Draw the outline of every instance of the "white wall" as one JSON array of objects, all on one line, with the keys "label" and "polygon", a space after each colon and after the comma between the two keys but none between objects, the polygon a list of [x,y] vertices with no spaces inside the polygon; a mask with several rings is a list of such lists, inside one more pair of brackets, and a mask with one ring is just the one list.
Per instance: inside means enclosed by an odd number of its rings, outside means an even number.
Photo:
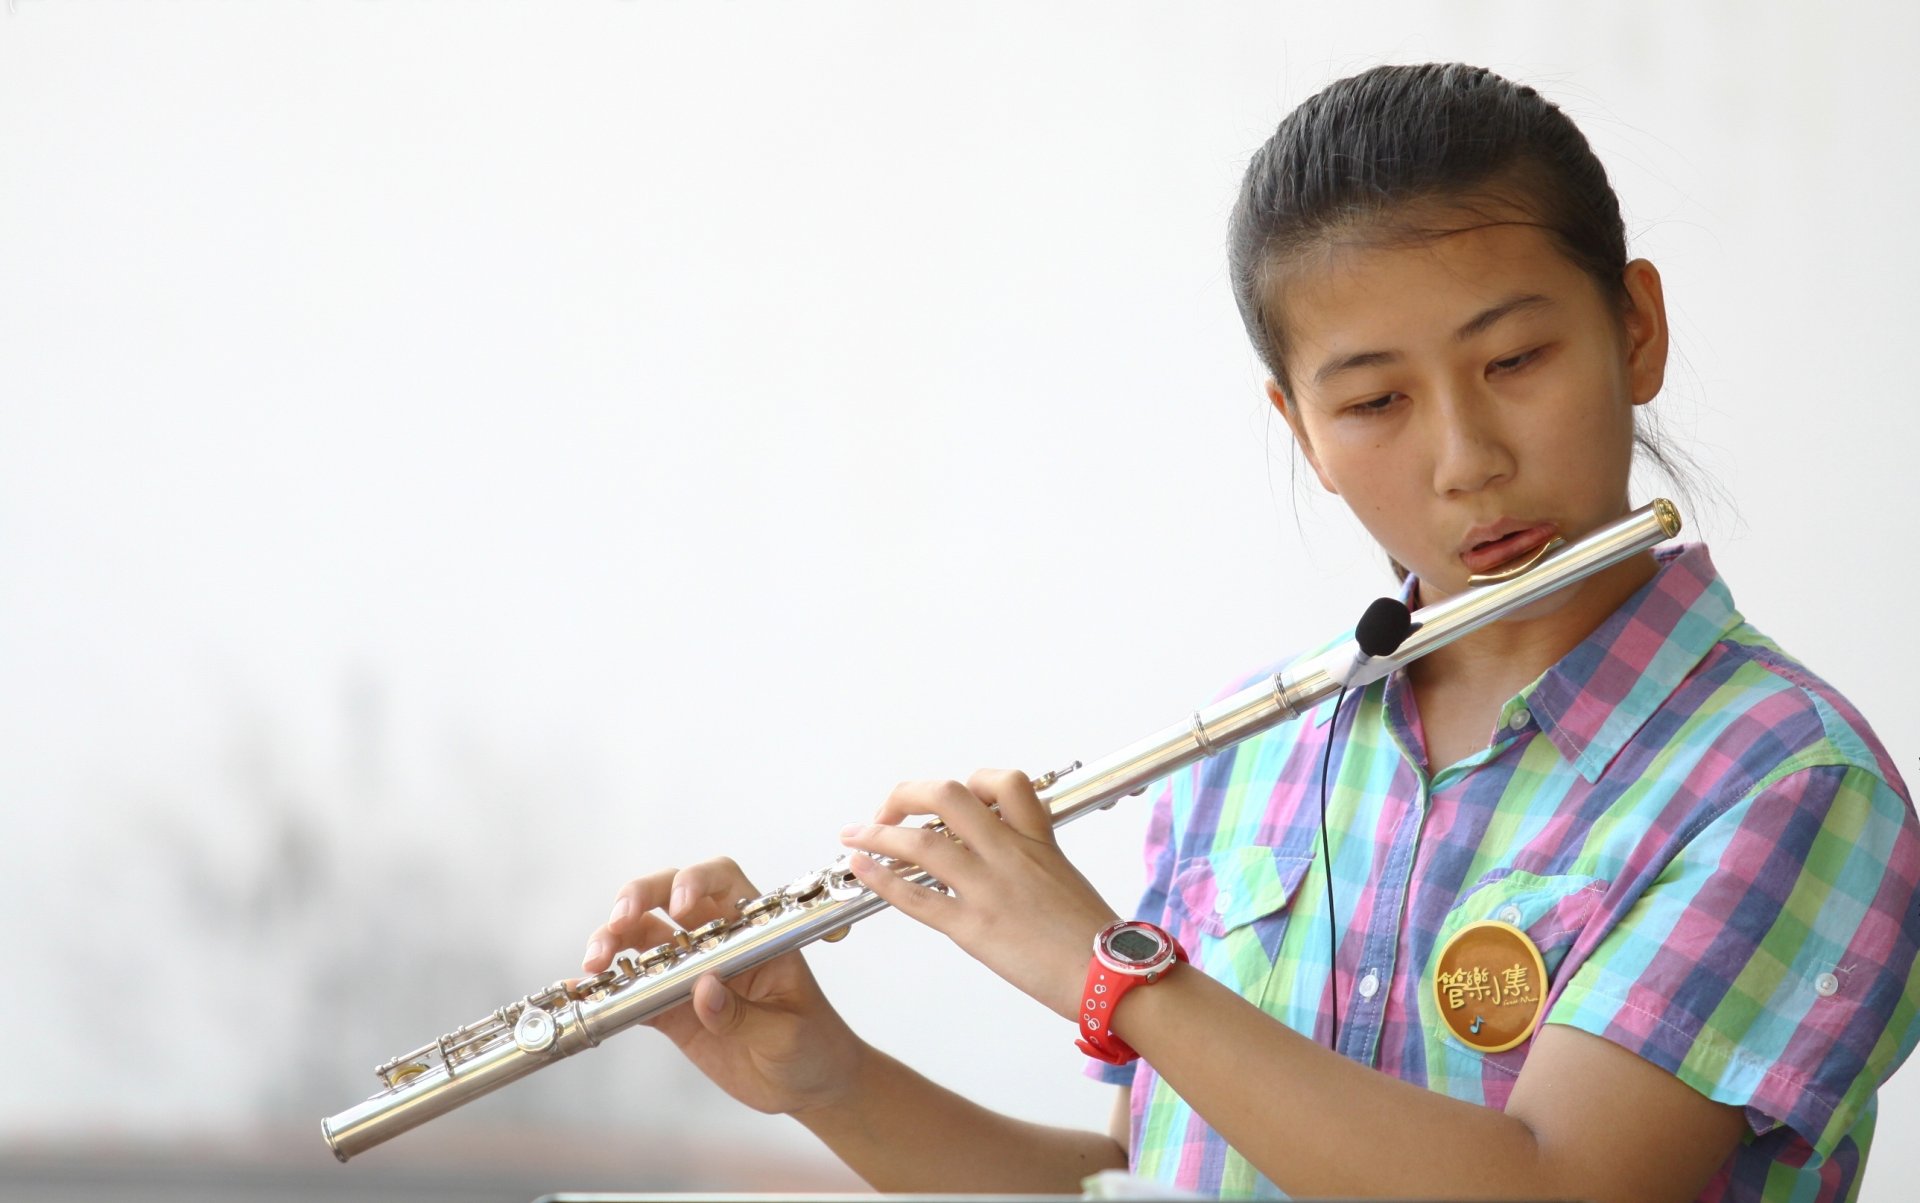
[{"label": "white wall", "polygon": [[[1905,378],[1916,315],[1915,17],[1911,6],[1206,5],[86,4],[17,0],[0,17],[0,957],[0,1028],[12,1033],[0,1122],[13,1135],[301,1130],[364,1094],[369,1065],[569,971],[617,884],[641,870],[729,851],[771,885],[830,859],[838,825],[870,811],[896,779],[1092,757],[1170,721],[1237,672],[1345,624],[1383,575],[1336,504],[1302,494],[1296,523],[1283,430],[1267,420],[1221,268],[1222,222],[1244,160],[1288,107],[1335,77],[1377,62],[1464,57],[1537,84],[1572,111],[1611,167],[1636,243],[1665,270],[1680,356],[1661,407],[1734,501],[1698,518],[1748,615],[1858,701],[1909,774],[1919,752],[1907,641],[1877,630],[1912,593],[1915,415]],[[1027,1116],[1095,1125],[1106,1111],[1056,1020],[895,916],[812,958],[857,1027],[972,1096]],[[474,1108],[502,1122],[604,1120],[645,1134],[799,1145],[791,1126],[724,1106],[644,1034]],[[1116,901],[1138,889],[1139,810],[1083,823],[1065,843]],[[1920,1070],[1887,1089],[1867,1201],[1915,1172]]]}]

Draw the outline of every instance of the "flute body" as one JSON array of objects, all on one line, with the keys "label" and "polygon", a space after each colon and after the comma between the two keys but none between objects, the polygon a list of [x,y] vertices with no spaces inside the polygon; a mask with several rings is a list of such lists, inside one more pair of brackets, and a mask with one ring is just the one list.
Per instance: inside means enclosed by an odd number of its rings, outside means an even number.
[{"label": "flute body", "polygon": [[[838,939],[853,924],[889,906],[857,882],[844,854],[828,866],[739,905],[739,918],[714,920],[647,951],[623,950],[605,972],[574,982],[561,981],[375,1068],[381,1088],[371,1098],[323,1120],[323,1136],[340,1162],[686,1001],[697,978],[711,972],[729,978],[815,941]],[[1033,783],[1058,826],[1144,790],[1148,784],[1306,712],[1342,689],[1370,682],[1474,630],[1676,535],[1682,524],[1676,508],[1663,498],[1544,556],[1522,571],[1474,587],[1412,615],[1416,626],[1395,652],[1356,663],[1358,646],[1350,639],[1099,760],[1043,775]],[[934,884],[922,869],[901,867],[908,880]]]}]

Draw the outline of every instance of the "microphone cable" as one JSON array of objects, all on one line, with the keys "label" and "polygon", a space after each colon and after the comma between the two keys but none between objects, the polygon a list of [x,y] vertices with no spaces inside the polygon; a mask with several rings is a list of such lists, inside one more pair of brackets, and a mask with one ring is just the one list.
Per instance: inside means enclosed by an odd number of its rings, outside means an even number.
[{"label": "microphone cable", "polygon": [[1332,1006],[1330,1048],[1338,1052],[1339,1030],[1338,1026],[1339,998],[1337,967],[1337,920],[1334,908],[1333,873],[1328,837],[1327,803],[1328,777],[1332,747],[1336,737],[1339,713],[1349,688],[1343,685],[1337,697],[1323,749],[1320,779],[1319,803],[1320,837],[1328,911],[1329,969],[1330,980],[1329,997]]},{"label": "microphone cable", "polygon": [[1333,887],[1333,870],[1328,832],[1327,805],[1331,751],[1338,734],[1339,715],[1355,675],[1373,659],[1395,653],[1417,627],[1405,602],[1392,598],[1380,598],[1371,603],[1355,627],[1354,640],[1359,650],[1339,678],[1341,685],[1329,722],[1322,752],[1319,797],[1320,838],[1328,909],[1329,971],[1329,997],[1331,1005],[1330,1049],[1339,1052],[1339,1000],[1337,951],[1338,926]]}]

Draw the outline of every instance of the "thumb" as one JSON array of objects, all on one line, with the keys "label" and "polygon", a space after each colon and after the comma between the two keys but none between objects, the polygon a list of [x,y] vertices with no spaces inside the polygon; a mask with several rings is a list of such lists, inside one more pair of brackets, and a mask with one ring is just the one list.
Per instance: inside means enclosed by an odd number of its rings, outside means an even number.
[{"label": "thumb", "polygon": [[693,994],[693,1008],[702,1026],[715,1035],[725,1035],[737,1030],[746,1019],[749,1005],[716,974],[710,973],[697,980]]}]

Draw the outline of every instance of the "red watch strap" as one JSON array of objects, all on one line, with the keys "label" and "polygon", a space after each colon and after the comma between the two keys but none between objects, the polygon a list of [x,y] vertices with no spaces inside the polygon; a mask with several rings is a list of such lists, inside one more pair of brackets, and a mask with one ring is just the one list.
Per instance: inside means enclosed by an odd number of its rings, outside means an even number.
[{"label": "red watch strap", "polygon": [[1091,962],[1084,987],[1080,1019],[1082,1031],[1075,1044],[1086,1054],[1108,1064],[1123,1065],[1137,1059],[1138,1054],[1111,1030],[1111,1017],[1118,1002],[1133,986],[1144,982],[1145,978],[1115,973],[1095,959]]},{"label": "red watch strap", "polygon": [[[1139,1054],[1112,1030],[1111,1021],[1119,1002],[1130,990],[1156,981],[1165,971],[1151,977],[1112,970],[1096,956],[1091,958],[1082,993],[1079,1034],[1075,1043],[1085,1054],[1108,1064],[1125,1065],[1137,1059]],[[1172,950],[1175,963],[1186,962],[1186,955],[1176,940],[1162,932]]]}]

